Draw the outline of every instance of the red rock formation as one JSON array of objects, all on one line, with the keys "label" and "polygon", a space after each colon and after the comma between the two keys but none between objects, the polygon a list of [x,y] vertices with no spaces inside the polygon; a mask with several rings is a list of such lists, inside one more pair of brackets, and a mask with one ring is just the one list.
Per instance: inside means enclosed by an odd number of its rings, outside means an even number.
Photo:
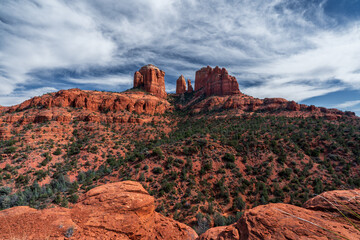
[{"label": "red rock formation", "polygon": [[[140,114],[144,114],[153,115],[157,113],[161,114],[172,108],[169,102],[163,99],[140,92],[111,93],[94,91],[83,91],[79,89],[71,89],[69,90],[62,90],[58,92],[44,95],[40,97],[35,97],[20,104],[12,107],[6,108],[5,115],[0,117],[0,121],[11,123],[20,122],[24,124],[31,123],[35,123],[51,121],[57,121],[67,123],[74,119],[86,121],[106,122],[110,123],[116,120],[120,112],[122,117],[133,112]],[[86,117],[90,114],[96,113],[97,117],[92,116]],[[73,111],[75,110],[82,110],[80,111]]]},{"label": "red rock formation", "polygon": [[149,64],[150,65],[143,66],[139,71],[135,72],[134,77],[134,88],[140,88],[158,97],[162,98],[166,98],[167,96],[165,89],[165,79],[164,81],[165,72],[161,70],[153,65]]},{"label": "red rock formation", "polygon": [[186,83],[185,79],[183,75],[181,75],[177,80],[176,90],[176,94],[182,94],[186,92]]},{"label": "red rock formation", "polygon": [[193,92],[193,88],[191,82],[191,80],[189,79],[187,80],[188,88],[187,92],[189,93]]},{"label": "red rock formation", "polygon": [[287,107],[288,110],[293,111],[299,111],[301,109],[300,105],[293,101],[289,101],[291,102],[288,102]]},{"label": "red rock formation", "polygon": [[[287,240],[291,239],[295,240],[300,239],[338,239],[340,235],[346,239],[360,239],[360,233],[349,221],[342,217],[338,209],[346,213],[354,212],[359,213],[360,209],[359,205],[356,199],[360,194],[359,190],[350,190],[348,191],[333,191],[324,193],[310,200],[304,204],[304,208],[280,203],[259,206],[247,211],[239,221],[233,225],[222,227],[212,228],[199,237],[200,240],[235,239],[245,240],[252,239],[268,239]],[[355,217],[348,215],[352,222],[358,225],[360,221]]]},{"label": "red rock formation", "polygon": [[217,65],[213,70],[210,66],[201,69],[196,72],[195,81],[195,91],[198,91],[197,96],[204,94],[207,96],[215,95],[222,96],[240,94],[239,86],[236,78],[228,74],[227,70],[224,68],[220,69]]},{"label": "red rock formation", "polygon": [[27,239],[64,239],[64,236],[73,229],[72,239],[170,239],[196,239],[197,235],[193,229],[183,224],[163,216],[155,211],[154,198],[148,194],[144,188],[138,183],[129,181],[107,184],[93,189],[86,193],[82,200],[69,209],[59,207],[42,210],[37,210],[27,207],[16,207],[6,210],[0,212],[0,219],[6,219],[6,224],[0,224],[0,239],[22,239],[25,235]]},{"label": "red rock formation", "polygon": [[248,112],[246,113],[260,112],[264,115],[270,114],[275,115],[279,115],[291,117],[324,117],[330,120],[338,119],[344,117],[353,118],[357,118],[353,112],[345,112],[335,109],[320,108],[313,106],[308,106],[303,104],[299,104],[293,101],[288,101],[282,98],[271,98],[259,99],[243,94],[237,94],[239,95],[223,96],[212,96],[199,101],[199,96],[186,103],[185,105],[177,106],[180,109],[188,108],[194,113],[216,110],[234,110],[232,114]]}]

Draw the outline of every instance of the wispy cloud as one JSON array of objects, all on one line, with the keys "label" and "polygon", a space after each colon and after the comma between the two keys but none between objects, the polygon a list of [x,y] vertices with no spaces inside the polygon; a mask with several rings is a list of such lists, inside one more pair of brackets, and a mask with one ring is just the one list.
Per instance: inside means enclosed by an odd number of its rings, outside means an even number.
[{"label": "wispy cloud", "polygon": [[129,75],[122,75],[118,74],[120,75],[110,75],[97,77],[91,76],[80,78],[70,78],[68,79],[69,81],[74,83],[75,84],[83,84],[92,85],[100,87],[102,86],[117,87],[120,85],[128,87],[132,86],[133,82],[133,78]]},{"label": "wispy cloud", "polygon": [[[360,105],[360,100],[357,100],[353,101],[347,101],[343,103],[339,104],[334,107],[339,108],[345,109],[353,107],[357,105]],[[359,110],[358,108],[357,110]]]},{"label": "wispy cloud", "polygon": [[[76,76],[60,76],[71,83],[107,88],[118,85],[128,89],[132,81],[132,72],[144,64],[153,63],[166,71],[167,90],[174,90],[174,84],[177,77],[182,74],[193,79],[197,69],[206,65],[227,67],[230,73],[238,78],[242,92],[259,97],[283,97],[298,101],[347,88],[360,89],[360,62],[358,58],[360,51],[360,22],[354,21],[340,24],[324,12],[325,1],[288,0],[260,1],[246,0],[237,1],[193,0],[170,1],[154,0],[106,0],[102,1],[88,0],[71,1],[59,0],[50,1],[42,0],[23,1],[17,0],[3,2],[0,11],[0,79],[0,104],[4,104],[6,97],[15,92],[18,88],[38,81],[36,72],[45,70],[52,71],[61,68],[76,72]],[[92,70],[100,67],[120,69],[117,73],[107,72],[91,74]],[[58,75],[50,75],[48,81],[58,81]]]},{"label": "wispy cloud", "polygon": [[47,93],[54,92],[58,91],[59,89],[54,88],[50,87],[44,87],[42,88],[21,90],[15,91],[17,92],[12,94],[6,95],[1,95],[0,97],[0,101],[2,106],[7,106],[14,105],[14,103],[20,103],[32,97],[36,96],[40,96]]}]

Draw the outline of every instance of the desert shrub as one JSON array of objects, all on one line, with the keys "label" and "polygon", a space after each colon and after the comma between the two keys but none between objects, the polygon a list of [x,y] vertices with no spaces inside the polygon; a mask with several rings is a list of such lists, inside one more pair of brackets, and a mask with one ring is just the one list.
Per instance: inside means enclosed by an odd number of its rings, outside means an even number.
[{"label": "desert shrub", "polygon": [[73,236],[74,232],[74,227],[69,227],[66,231],[64,235],[66,238],[71,238]]},{"label": "desert shrub", "polygon": [[163,158],[164,156],[162,150],[159,148],[154,148],[153,151],[153,155],[159,157],[159,158]]},{"label": "desert shrub", "polygon": [[55,155],[61,155],[62,151],[61,148],[57,148],[53,153]]},{"label": "desert shrub", "polygon": [[72,194],[71,196],[70,194],[69,201],[72,203],[76,203],[78,201],[79,197],[77,194]]},{"label": "desert shrub", "polygon": [[152,171],[154,174],[159,174],[163,173],[163,169],[160,167],[154,167]]},{"label": "desert shrub", "polygon": [[225,153],[225,154],[222,159],[224,160],[222,161],[234,163],[235,161],[235,156],[233,154],[229,153]]},{"label": "desert shrub", "polygon": [[241,196],[240,196],[236,198],[235,198],[233,202],[233,209],[237,210],[241,210],[240,211],[244,209],[245,209],[245,207],[246,205]]},{"label": "desert shrub", "polygon": [[214,220],[214,227],[221,226],[225,226],[226,224],[226,218],[222,215],[220,213],[216,212],[213,218]]},{"label": "desert shrub", "polygon": [[196,216],[197,222],[196,233],[197,231],[198,235],[200,235],[204,233],[210,228],[210,224],[209,219],[205,217],[202,213],[198,213]]}]

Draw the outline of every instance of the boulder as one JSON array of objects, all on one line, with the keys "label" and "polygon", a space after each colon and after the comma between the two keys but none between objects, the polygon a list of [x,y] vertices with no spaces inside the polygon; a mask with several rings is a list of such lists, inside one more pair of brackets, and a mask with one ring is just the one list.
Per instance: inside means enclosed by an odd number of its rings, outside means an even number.
[{"label": "boulder", "polygon": [[122,239],[127,240],[134,239],[195,239],[198,237],[195,231],[191,228],[183,224],[163,216],[155,211],[154,198],[147,193],[140,183],[128,181],[106,184],[95,188],[86,193],[81,200],[70,209],[58,207],[41,210],[36,210],[29,207],[15,207],[0,212],[0,218],[2,222],[7,224],[0,224],[0,239],[31,239],[63,239],[71,237],[71,239]]},{"label": "boulder", "polygon": [[[350,212],[359,213],[359,205],[356,199],[360,194],[360,190],[344,190],[342,191],[333,191],[324,193],[309,200],[301,207],[281,203],[262,205],[246,211],[237,223],[229,226],[214,228],[210,229],[199,237],[199,240],[216,240],[237,239],[244,240],[267,239],[286,240],[309,239],[360,239],[360,232],[354,226],[359,225],[360,219]],[[341,210],[347,217],[342,217]]]}]

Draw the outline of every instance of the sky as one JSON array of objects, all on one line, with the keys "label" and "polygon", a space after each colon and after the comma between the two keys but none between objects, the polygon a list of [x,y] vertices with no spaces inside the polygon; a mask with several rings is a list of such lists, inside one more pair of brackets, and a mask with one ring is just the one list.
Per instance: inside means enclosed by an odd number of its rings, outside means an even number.
[{"label": "sky", "polygon": [[166,72],[165,79],[167,92],[174,92],[177,78],[182,74],[193,81],[197,70],[205,66],[217,66],[224,67],[238,80],[241,92],[258,98],[273,97],[280,97],[306,104],[351,111],[360,116],[360,0],[170,0],[0,0],[0,105],[7,106],[14,105],[32,97],[63,89],[78,88],[90,90],[123,91],[132,87],[134,72],[147,64],[154,64]]}]

